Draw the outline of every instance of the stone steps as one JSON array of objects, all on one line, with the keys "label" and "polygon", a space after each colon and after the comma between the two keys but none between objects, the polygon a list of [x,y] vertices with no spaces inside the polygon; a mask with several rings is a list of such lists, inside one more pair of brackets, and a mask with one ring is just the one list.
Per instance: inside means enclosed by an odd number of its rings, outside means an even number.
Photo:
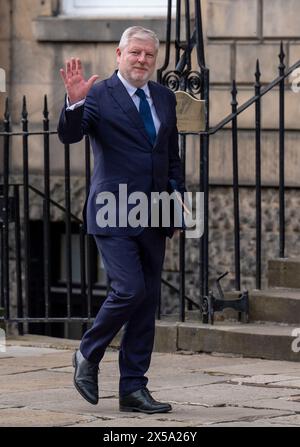
[{"label": "stone steps", "polygon": [[261,291],[256,290],[250,292],[249,299],[250,303],[249,308],[249,317],[250,321],[270,321],[282,323],[300,325],[300,290],[296,289],[278,288],[272,288]]},{"label": "stone steps", "polygon": [[[275,360],[300,361],[300,352],[295,352],[300,344],[296,339],[300,334],[300,257],[291,259],[275,259],[268,262],[268,276],[269,288],[265,290],[249,290],[249,324],[239,322],[237,310],[229,309],[215,313],[215,325],[202,324],[199,311],[186,311],[186,319],[185,323],[179,322],[179,315],[172,315],[156,322],[156,330],[155,349],[164,352],[174,352],[180,350],[195,352],[212,352],[225,353],[249,357],[254,357]],[[237,299],[240,292],[225,293],[225,299]]]},{"label": "stone steps", "polygon": [[154,349],[159,352],[175,352],[181,350],[186,351],[212,353],[212,352],[232,354],[247,357],[254,357],[275,360],[300,361],[300,352],[294,352],[292,349],[292,344],[300,346],[300,340],[297,344],[296,338],[300,332],[300,327],[297,334],[292,334],[293,330],[297,330],[297,325],[287,325],[271,323],[260,324],[256,323],[247,324],[218,322],[213,325],[209,325],[196,322],[188,322],[180,323],[164,321],[160,320],[156,322],[156,332]]},{"label": "stone steps", "polygon": [[[273,360],[300,361],[300,352],[292,351],[292,343],[300,348],[300,341],[297,342],[296,337],[300,337],[300,328],[295,325],[287,325],[271,323],[260,324],[256,323],[247,324],[227,322],[218,322],[214,325],[209,325],[194,321],[189,321],[182,323],[169,320],[156,320],[154,351],[174,353],[180,351],[195,353],[216,353]],[[17,336],[19,345],[35,346],[34,341],[39,342],[44,339],[43,347],[58,347],[62,349],[77,349],[80,341],[33,335]],[[119,348],[122,335],[122,329],[109,345],[114,348]],[[297,335],[291,333],[298,328]]]},{"label": "stone steps", "polygon": [[[299,325],[300,328],[300,289],[290,288],[275,287],[263,290],[249,290],[249,322],[265,321]],[[233,320],[237,319],[237,312],[228,308],[223,312],[216,312],[216,320],[224,320],[229,319]],[[225,299],[233,299],[238,297],[239,292],[230,292],[225,294]]]},{"label": "stone steps", "polygon": [[[300,290],[294,289],[278,288],[280,287],[263,290],[255,290],[249,291],[249,324],[259,322],[272,322],[296,325],[300,325]],[[215,312],[215,322],[229,321],[234,322],[238,320],[238,312],[232,309],[228,308],[221,312]],[[193,310],[195,311],[186,311],[186,321],[196,321],[200,322],[200,316],[199,311]],[[227,292],[224,298],[230,300],[238,298],[239,292]],[[179,314],[169,317],[176,321],[180,319]]]}]

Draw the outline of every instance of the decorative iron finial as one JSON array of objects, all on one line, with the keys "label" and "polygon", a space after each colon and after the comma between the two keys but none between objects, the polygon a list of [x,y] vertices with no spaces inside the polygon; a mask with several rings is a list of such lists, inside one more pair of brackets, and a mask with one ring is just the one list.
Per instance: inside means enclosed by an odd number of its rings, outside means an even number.
[{"label": "decorative iron finial", "polygon": [[232,82],[232,89],[231,91],[232,99],[231,103],[232,107],[236,107],[238,103],[237,100],[237,91],[236,82],[234,79]]},{"label": "decorative iron finial", "polygon": [[44,107],[43,112],[44,120],[48,120],[49,113],[48,108],[47,99],[47,95],[44,95]]},{"label": "decorative iron finial", "polygon": [[5,103],[4,120],[5,123],[9,122],[10,118],[9,105],[8,97],[6,97]]},{"label": "decorative iron finial", "polygon": [[283,73],[285,68],[284,60],[285,58],[285,54],[283,48],[283,43],[281,40],[280,47],[280,52],[278,56],[279,56],[280,63],[278,68],[279,68],[280,73]]},{"label": "decorative iron finial", "polygon": [[260,79],[261,75],[260,68],[259,59],[257,59],[256,62],[256,68],[255,75],[256,81],[256,85],[259,85],[260,87]]},{"label": "decorative iron finial", "polygon": [[22,120],[23,122],[27,121],[28,114],[26,101],[26,97],[24,94],[23,98],[22,111]]}]

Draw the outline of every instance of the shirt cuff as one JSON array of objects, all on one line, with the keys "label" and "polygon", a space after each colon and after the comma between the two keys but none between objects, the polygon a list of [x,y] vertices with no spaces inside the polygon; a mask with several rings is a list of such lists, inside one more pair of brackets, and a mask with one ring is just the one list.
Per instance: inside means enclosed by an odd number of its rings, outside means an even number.
[{"label": "shirt cuff", "polygon": [[66,103],[67,105],[66,110],[68,111],[72,111],[77,108],[81,106],[85,103],[85,98],[71,105],[69,103],[69,99],[67,95],[66,99]]}]

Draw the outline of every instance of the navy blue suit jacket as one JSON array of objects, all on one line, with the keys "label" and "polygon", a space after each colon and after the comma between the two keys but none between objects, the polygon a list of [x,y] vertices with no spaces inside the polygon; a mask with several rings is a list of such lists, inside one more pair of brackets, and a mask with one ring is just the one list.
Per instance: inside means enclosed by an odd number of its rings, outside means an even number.
[{"label": "navy blue suit jacket", "polygon": [[[89,194],[84,210],[84,217],[88,233],[92,234],[113,235],[138,235],[143,228],[122,227],[118,228],[105,227],[101,228],[96,224],[96,213],[100,206],[96,204],[96,198],[99,193],[105,191],[113,192],[117,199],[119,183],[127,183],[128,194],[139,190],[150,196],[151,191],[167,191],[169,178],[174,179],[177,183],[179,191],[184,191],[181,161],[179,156],[178,135],[176,124],[176,101],[174,93],[167,88],[153,81],[149,81],[149,88],[161,125],[154,146],[150,142],[140,115],[133,101],[115,72],[110,78],[94,84],[87,96],[84,105],[72,111],[66,111],[66,105],[62,111],[58,126],[58,134],[62,143],[69,144],[79,142],[85,134],[89,135],[94,156],[94,167]],[[170,238],[173,234],[172,228],[163,229]]]}]

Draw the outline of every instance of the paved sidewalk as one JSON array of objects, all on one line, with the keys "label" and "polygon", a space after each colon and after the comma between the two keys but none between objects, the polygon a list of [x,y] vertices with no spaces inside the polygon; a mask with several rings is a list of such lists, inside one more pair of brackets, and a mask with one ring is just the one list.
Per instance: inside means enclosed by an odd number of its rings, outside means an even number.
[{"label": "paved sidewalk", "polygon": [[140,413],[119,413],[118,408],[118,351],[109,349],[100,365],[100,400],[97,406],[91,405],[82,398],[73,387],[73,369],[71,365],[71,359],[74,348],[78,346],[78,341],[66,340],[35,336],[25,336],[7,342],[7,351],[0,354],[0,426],[33,426],[106,427],[168,427],[231,426],[300,426],[300,363],[243,358],[233,356],[180,353],[175,354],[153,353],[152,362],[148,375],[149,381],[148,386],[155,398],[172,403],[173,409],[171,413],[148,415]]}]

